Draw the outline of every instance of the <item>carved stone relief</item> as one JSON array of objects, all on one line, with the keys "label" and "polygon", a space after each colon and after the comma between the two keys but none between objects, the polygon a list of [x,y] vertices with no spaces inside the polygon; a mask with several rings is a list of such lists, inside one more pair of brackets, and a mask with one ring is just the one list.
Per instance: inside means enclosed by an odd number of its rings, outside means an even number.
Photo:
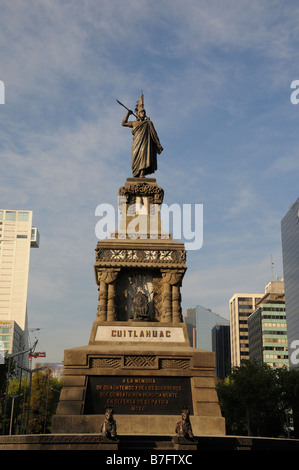
[{"label": "carved stone relief", "polygon": [[118,320],[122,321],[131,319],[153,321],[155,317],[154,292],[153,287],[153,273],[149,272],[128,270],[123,270],[120,274],[117,287],[118,303],[118,308],[117,312],[118,316]]}]

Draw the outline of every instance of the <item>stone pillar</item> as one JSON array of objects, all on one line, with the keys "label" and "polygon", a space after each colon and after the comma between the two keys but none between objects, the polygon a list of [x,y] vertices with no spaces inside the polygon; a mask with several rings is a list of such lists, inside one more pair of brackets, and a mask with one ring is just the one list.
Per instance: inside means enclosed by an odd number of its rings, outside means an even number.
[{"label": "stone pillar", "polygon": [[107,321],[114,321],[116,320],[115,313],[116,309],[115,308],[115,281],[112,281],[112,282],[108,284],[108,293],[107,312]]},{"label": "stone pillar", "polygon": [[104,271],[100,271],[98,272],[99,294],[99,301],[98,305],[97,316],[100,321],[106,321],[107,319],[107,283],[105,279],[106,279],[106,272]]},{"label": "stone pillar", "polygon": [[[100,321],[106,321],[107,319],[107,284],[104,280],[100,279],[99,291],[99,295],[98,300],[99,298],[97,313],[97,317],[98,317]],[[103,276],[99,276],[99,278],[101,277]]]},{"label": "stone pillar", "polygon": [[161,270],[162,274],[163,291],[162,292],[162,313],[161,322],[172,322],[177,323],[182,321],[181,308],[181,299],[180,290],[181,282],[184,272],[180,270]]},{"label": "stone pillar", "polygon": [[174,323],[177,323],[182,321],[181,307],[181,304],[180,283],[179,283],[172,285],[172,319]]},{"label": "stone pillar", "polygon": [[100,282],[99,293],[99,299],[98,310],[97,315],[100,321],[116,321],[115,314],[116,310],[115,305],[115,285],[119,270],[121,269],[108,269],[98,273],[98,281]]},{"label": "stone pillar", "polygon": [[169,280],[170,282],[171,272],[168,270],[164,270],[166,271],[162,271],[162,311],[161,322],[172,322],[172,303],[171,286]]}]

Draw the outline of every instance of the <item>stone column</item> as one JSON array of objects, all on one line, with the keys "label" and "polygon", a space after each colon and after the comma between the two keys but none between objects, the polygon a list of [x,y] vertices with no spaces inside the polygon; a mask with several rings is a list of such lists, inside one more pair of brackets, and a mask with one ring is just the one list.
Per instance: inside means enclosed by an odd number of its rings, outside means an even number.
[{"label": "stone column", "polygon": [[115,281],[112,281],[108,286],[108,293],[107,312],[107,321],[114,321],[116,320],[115,313],[116,309],[115,308]]},{"label": "stone column", "polygon": [[100,283],[99,288],[99,293],[98,300],[99,298],[97,313],[97,317],[98,317],[100,321],[106,321],[107,319],[107,283],[103,280],[101,279],[103,275],[99,275],[99,279]]},{"label": "stone column", "polygon": [[180,283],[179,283],[172,285],[172,319],[174,323],[177,323],[182,321],[181,307],[181,304]]},{"label": "stone column", "polygon": [[168,270],[164,270],[166,271],[162,271],[162,311],[161,322],[172,322],[172,303],[171,286],[169,280],[170,282],[171,272]]},{"label": "stone column", "polygon": [[115,314],[116,309],[115,306],[115,285],[118,274],[120,268],[118,269],[108,269],[98,273],[98,280],[100,281],[99,294],[99,298],[98,311],[97,315],[100,321],[116,321]]},{"label": "stone column", "polygon": [[162,274],[163,289],[162,296],[162,313],[161,322],[173,322],[177,323],[182,321],[181,308],[181,299],[180,290],[181,282],[184,272],[180,270],[161,270]]}]

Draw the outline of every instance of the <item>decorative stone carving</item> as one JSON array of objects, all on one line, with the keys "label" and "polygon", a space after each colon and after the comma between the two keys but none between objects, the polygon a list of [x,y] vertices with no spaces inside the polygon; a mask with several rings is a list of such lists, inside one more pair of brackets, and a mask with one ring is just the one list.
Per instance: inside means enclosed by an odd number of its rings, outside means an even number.
[{"label": "decorative stone carving", "polygon": [[135,369],[133,368],[144,369],[149,369],[158,368],[157,361],[157,357],[155,356],[143,355],[138,356],[134,356],[130,355],[132,356],[125,356],[124,359],[124,367],[130,368]]},{"label": "decorative stone carving", "polygon": [[[96,281],[99,286],[99,298],[97,316],[101,321],[117,321],[143,319],[150,321],[175,322],[182,322],[180,286],[186,267],[186,251],[183,243],[172,241],[170,235],[165,237],[161,227],[160,206],[163,202],[164,192],[157,184],[155,178],[128,178],[124,186],[119,189],[121,218],[119,231],[114,233],[114,237],[98,243],[96,250],[96,258],[95,269]],[[151,290],[147,281],[146,285],[136,287],[129,279],[140,274],[151,279]],[[158,230],[156,239],[151,239],[152,231],[152,222],[155,218]],[[131,237],[131,228],[137,227],[136,240]],[[134,297],[141,290],[146,297],[140,295]],[[148,305],[148,310],[144,313],[139,313],[146,310]]]},{"label": "decorative stone carving", "polygon": [[175,266],[180,263],[185,263],[186,259],[186,251],[181,249],[179,250],[166,250],[150,249],[152,250],[144,249],[120,249],[116,250],[101,248],[96,249],[96,261],[103,262],[107,261],[108,263],[115,262],[120,262],[126,264],[126,265],[132,262],[140,262],[148,264],[167,264]]},{"label": "decorative stone carving", "polygon": [[118,275],[119,271],[119,268],[118,270],[112,269],[106,269],[99,272],[98,273],[98,279],[100,282],[104,282],[107,284],[109,284],[115,281]]},{"label": "decorative stone carving", "polygon": [[149,305],[148,304],[148,299],[146,295],[143,292],[139,291],[138,293],[134,295],[132,303],[132,314],[131,319],[133,319],[139,321],[149,321],[150,319],[148,312]]},{"label": "decorative stone carving", "polygon": [[178,437],[184,438],[185,439],[189,439],[193,440],[195,438],[194,437],[190,420],[190,412],[188,408],[183,408],[181,416],[181,420],[177,423],[175,431]]},{"label": "decorative stone carving", "polygon": [[181,310],[181,297],[180,290],[181,282],[185,271],[177,270],[161,270],[162,274],[163,291],[162,295],[163,311],[161,321],[166,322],[182,322],[183,320]]},{"label": "decorative stone carving", "polygon": [[114,321],[116,318],[115,299],[116,295],[115,288],[115,282],[119,273],[120,269],[102,269],[97,272],[97,279],[99,284],[98,307],[97,312],[97,316],[100,321]]},{"label": "decorative stone carving", "polygon": [[119,188],[118,196],[125,196],[127,204],[131,205],[136,203],[136,197],[151,197],[151,204],[159,204],[159,205],[163,203],[164,195],[164,190],[158,186],[149,184],[145,182],[135,183],[130,184],[126,183],[128,184]]},{"label": "decorative stone carving", "polygon": [[104,437],[108,439],[115,439],[117,435],[116,427],[116,423],[113,417],[113,409],[108,407],[106,410],[105,414],[105,418],[103,423],[101,427],[101,432]]}]

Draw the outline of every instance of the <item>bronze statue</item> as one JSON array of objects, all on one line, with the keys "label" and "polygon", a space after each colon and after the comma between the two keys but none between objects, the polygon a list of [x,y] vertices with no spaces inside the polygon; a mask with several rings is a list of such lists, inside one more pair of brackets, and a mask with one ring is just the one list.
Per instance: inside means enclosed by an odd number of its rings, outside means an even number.
[{"label": "bronze statue", "polygon": [[101,427],[101,431],[102,435],[108,439],[115,439],[117,435],[116,428],[116,423],[113,417],[113,410],[111,407],[107,407],[105,413],[105,418],[103,423]]},{"label": "bronze statue", "polygon": [[[132,150],[132,172],[134,177],[144,177],[145,175],[154,173],[157,169],[157,154],[160,154],[163,150],[153,124],[149,117],[146,116],[146,112],[144,106],[143,94],[142,94],[136,105],[135,114],[129,109],[122,122],[122,126],[128,127],[132,128],[133,139]],[[129,115],[133,115],[136,117],[136,121],[128,121]],[[118,102],[127,109],[122,103]]]},{"label": "bronze statue", "polygon": [[193,440],[195,438],[194,437],[190,420],[190,412],[188,408],[183,408],[181,416],[181,420],[177,423],[176,428],[176,434],[180,437]]}]

